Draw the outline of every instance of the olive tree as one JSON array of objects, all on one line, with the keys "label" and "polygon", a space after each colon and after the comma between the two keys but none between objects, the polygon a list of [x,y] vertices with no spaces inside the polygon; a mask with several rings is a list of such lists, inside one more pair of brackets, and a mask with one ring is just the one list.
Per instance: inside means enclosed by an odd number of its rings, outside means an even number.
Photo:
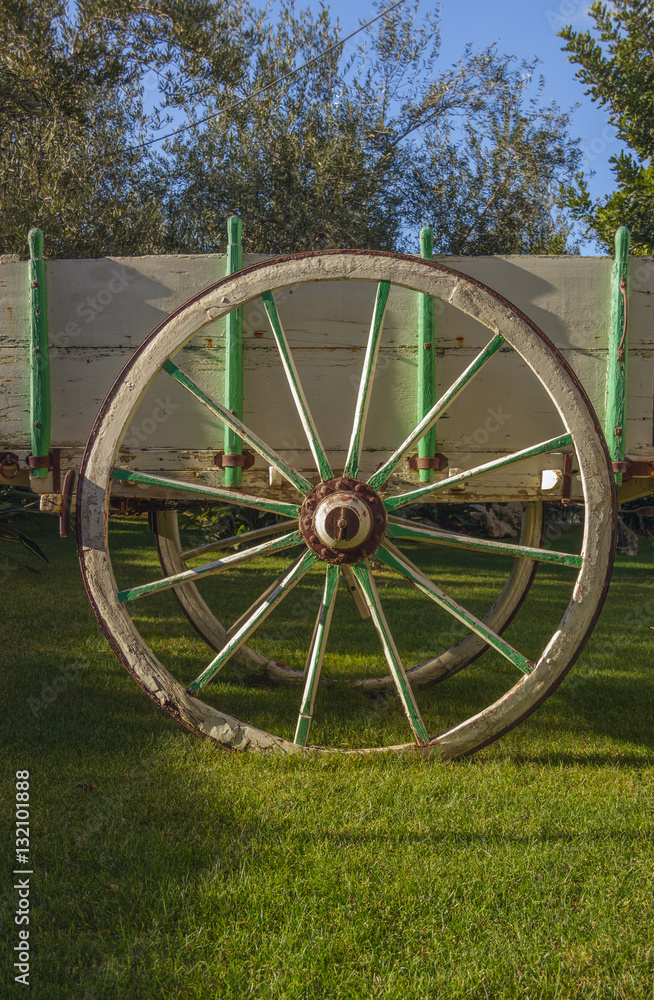
[{"label": "olive tree", "polygon": [[577,78],[587,86],[586,93],[607,112],[608,121],[628,149],[610,159],[617,187],[608,197],[593,199],[590,195],[586,179],[580,174],[565,190],[565,202],[585,228],[588,235],[594,236],[605,249],[612,251],[614,232],[620,225],[627,225],[631,231],[633,253],[654,254],[654,168],[651,161],[654,138],[654,12],[651,0],[615,0],[611,5],[595,2],[589,8],[595,25],[592,31],[573,31],[569,25],[560,34],[567,43],[564,48],[570,61],[578,65]]}]

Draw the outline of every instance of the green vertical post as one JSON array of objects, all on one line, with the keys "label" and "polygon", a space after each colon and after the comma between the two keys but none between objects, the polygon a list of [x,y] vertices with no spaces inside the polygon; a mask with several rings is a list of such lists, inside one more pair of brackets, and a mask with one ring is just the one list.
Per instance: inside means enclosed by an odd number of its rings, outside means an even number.
[{"label": "green vertical post", "polygon": [[[240,421],[243,414],[243,307],[228,313],[226,324],[224,404]],[[234,273],[243,268],[243,254],[241,238],[242,230],[242,222],[238,216],[230,216],[227,224],[228,238],[226,276]],[[224,437],[224,456],[243,455],[243,442],[231,428],[225,426]],[[225,486],[240,486],[242,479],[242,468],[237,466],[226,466],[224,470]]]},{"label": "green vertical post", "polygon": [[[30,325],[30,402],[31,448],[33,456],[48,456],[50,451],[51,419],[48,329],[45,262],[43,258],[44,237],[41,229],[33,228],[28,235],[30,258],[28,265],[28,284]],[[31,469],[31,475],[36,478],[46,478],[49,470],[44,467]]]},{"label": "green vertical post", "polygon": [[[425,416],[436,402],[435,391],[435,347],[434,343],[435,325],[434,299],[430,296],[419,292],[418,335],[418,407],[417,416],[419,422]],[[434,458],[436,449],[436,431],[433,427],[418,443],[418,458]],[[433,250],[433,230],[426,226],[421,229],[420,235],[421,257],[428,260],[432,260]],[[434,480],[434,470],[430,468],[419,469],[420,482],[428,483]]]},{"label": "green vertical post", "polygon": [[[615,257],[612,276],[611,313],[607,369],[606,408],[605,433],[610,456],[613,462],[624,462],[626,443],[625,411],[626,407],[627,373],[627,349],[629,282],[629,252],[630,234],[628,228],[620,226],[615,235]],[[615,481],[618,486],[622,483],[623,473],[615,472]]]}]

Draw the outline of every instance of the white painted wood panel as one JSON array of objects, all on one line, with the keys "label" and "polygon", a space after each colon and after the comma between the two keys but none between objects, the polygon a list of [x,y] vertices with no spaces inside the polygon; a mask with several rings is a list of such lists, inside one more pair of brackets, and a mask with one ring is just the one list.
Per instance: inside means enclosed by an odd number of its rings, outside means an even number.
[{"label": "white painted wood panel", "polygon": [[[52,446],[82,446],[102,401],[133,349],[176,307],[224,274],[225,258],[221,255],[101,259],[97,261],[49,261],[48,286],[53,424]],[[611,263],[608,258],[542,257],[437,258],[444,263],[484,282],[520,307],[551,338],[578,375],[599,415],[603,419]],[[327,449],[337,452],[346,450],[375,293],[375,285],[353,281],[281,289],[275,296],[305,389]],[[446,451],[473,452],[482,447],[506,452],[560,433],[560,420],[536,380],[518,358],[501,351],[438,424],[439,447]],[[393,287],[389,301],[365,447],[381,454],[390,450],[409,432],[415,420],[417,311],[415,294]],[[261,303],[258,299],[245,307],[245,422],[279,450],[301,450],[306,446]],[[0,262],[0,447],[29,449],[29,375],[27,367],[27,275],[25,262]],[[221,449],[223,431],[212,416],[168,377],[162,374],[148,392],[124,441],[132,448]],[[654,261],[636,257],[632,261],[627,448],[629,454],[651,454],[654,345],[651,310],[654,292]],[[489,330],[447,305],[437,305],[437,389],[444,390],[489,339]],[[222,400],[224,321],[209,324],[186,351],[177,361],[210,393]],[[246,256],[246,265],[265,258]]]},{"label": "white painted wood panel", "polygon": [[[558,414],[533,373],[512,351],[502,351],[485,367],[441,419],[437,431],[439,447],[447,449],[472,440],[469,451],[486,444],[489,429],[498,451],[513,450],[562,432]],[[132,352],[119,349],[51,349],[52,446],[83,445],[107,391]],[[347,451],[363,358],[363,349],[298,349],[293,354],[325,447],[335,451]],[[222,434],[218,420],[163,372],[146,394],[126,439],[133,447],[221,448]],[[262,344],[245,354],[244,377],[245,423],[277,449],[303,448],[305,440],[276,349]],[[381,349],[364,446],[380,451],[393,450],[417,422],[416,403],[417,349]],[[0,350],[0,446],[29,448],[29,376],[23,350]],[[652,448],[652,385],[654,381],[654,357],[632,353],[630,360],[630,404],[627,425],[628,453],[646,453]],[[220,349],[187,348],[176,361],[206,391],[221,401],[223,389],[223,354]],[[565,351],[564,355],[581,380],[599,416],[603,418],[605,391],[605,352]],[[441,394],[473,359],[474,350],[437,351],[437,393]]]}]

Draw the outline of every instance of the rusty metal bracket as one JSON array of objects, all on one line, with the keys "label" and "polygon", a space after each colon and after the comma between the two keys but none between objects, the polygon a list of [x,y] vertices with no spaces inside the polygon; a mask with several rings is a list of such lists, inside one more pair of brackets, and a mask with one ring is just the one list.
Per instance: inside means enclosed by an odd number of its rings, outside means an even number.
[{"label": "rusty metal bracket", "polygon": [[227,455],[220,451],[214,457],[214,464],[219,468],[236,468],[249,469],[254,463],[255,457],[252,452],[245,451],[240,455]]},{"label": "rusty metal bracket", "polygon": [[49,454],[43,456],[27,455],[26,462],[30,470],[43,469],[52,470],[53,476],[53,492],[58,493],[61,489],[60,448],[53,448]]},{"label": "rusty metal bracket", "polygon": [[[9,480],[15,478],[20,471],[20,459],[15,453],[8,451],[0,452],[0,476]],[[13,473],[6,471],[12,467],[14,467]]]},{"label": "rusty metal bracket", "polygon": [[409,468],[413,471],[418,471],[422,469],[432,469],[436,471],[442,471],[448,467],[449,461],[447,457],[441,453],[437,453],[434,457],[421,457],[413,454],[408,460]]},{"label": "rusty metal bracket", "polygon": [[654,477],[654,462],[645,460],[632,460],[627,458],[623,461],[617,461],[612,463],[613,472],[622,474],[624,479],[639,478],[649,478]]},{"label": "rusty metal bracket", "polygon": [[30,469],[45,468],[48,470],[52,467],[52,457],[50,454],[43,456],[35,456],[31,454],[26,457],[26,463]]}]

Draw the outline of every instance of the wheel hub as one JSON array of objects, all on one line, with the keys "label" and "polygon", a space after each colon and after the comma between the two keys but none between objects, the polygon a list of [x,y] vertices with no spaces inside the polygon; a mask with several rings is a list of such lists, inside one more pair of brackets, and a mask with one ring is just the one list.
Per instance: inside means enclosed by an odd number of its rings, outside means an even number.
[{"label": "wheel hub", "polygon": [[309,548],[324,561],[339,564],[352,564],[374,553],[384,537],[386,524],[386,513],[382,502],[376,491],[366,484],[354,479],[340,477],[319,484],[306,498],[300,514],[300,529]]}]

